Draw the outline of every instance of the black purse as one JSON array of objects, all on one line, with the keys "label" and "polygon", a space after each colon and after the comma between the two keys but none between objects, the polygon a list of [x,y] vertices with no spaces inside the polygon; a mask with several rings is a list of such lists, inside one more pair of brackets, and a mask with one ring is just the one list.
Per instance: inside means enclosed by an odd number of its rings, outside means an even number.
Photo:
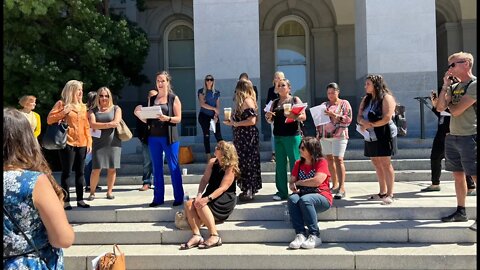
[{"label": "black purse", "polygon": [[53,124],[47,126],[47,129],[42,139],[42,147],[48,150],[60,150],[65,148],[67,140],[67,135],[68,125],[67,123],[62,121],[63,122]]}]

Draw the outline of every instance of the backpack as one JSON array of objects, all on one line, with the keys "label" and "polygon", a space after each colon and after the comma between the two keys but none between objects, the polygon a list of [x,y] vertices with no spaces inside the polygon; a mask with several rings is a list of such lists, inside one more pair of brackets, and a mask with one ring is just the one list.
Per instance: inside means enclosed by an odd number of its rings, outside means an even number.
[{"label": "backpack", "polygon": [[397,135],[400,136],[406,136],[407,134],[407,123],[405,115],[405,106],[401,105],[398,103],[397,102],[395,109],[395,115],[393,119],[394,122],[397,127]]}]

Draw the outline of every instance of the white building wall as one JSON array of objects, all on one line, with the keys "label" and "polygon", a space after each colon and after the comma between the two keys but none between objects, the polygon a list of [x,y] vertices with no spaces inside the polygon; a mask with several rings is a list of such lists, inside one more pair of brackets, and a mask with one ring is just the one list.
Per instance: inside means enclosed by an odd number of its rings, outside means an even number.
[{"label": "white building wall", "polygon": [[[194,12],[195,71],[196,89],[203,88],[204,76],[211,73],[215,79],[215,87],[221,91],[221,107],[232,107],[233,92],[239,75],[243,72],[247,72],[251,81],[259,88],[259,80],[260,76],[259,23],[258,0],[193,0]],[[231,128],[222,125],[222,135],[227,139],[231,138]],[[198,125],[196,134],[201,134],[201,130]],[[197,99],[197,113],[199,108]]]}]

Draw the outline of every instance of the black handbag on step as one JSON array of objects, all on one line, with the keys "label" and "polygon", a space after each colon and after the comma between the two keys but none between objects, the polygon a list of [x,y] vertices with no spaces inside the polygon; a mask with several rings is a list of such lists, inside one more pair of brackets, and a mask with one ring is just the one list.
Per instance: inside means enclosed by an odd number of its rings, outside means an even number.
[{"label": "black handbag on step", "polygon": [[62,121],[63,122],[53,124],[47,126],[47,129],[42,139],[42,147],[48,150],[60,150],[65,148],[67,140],[67,136],[68,124]]}]

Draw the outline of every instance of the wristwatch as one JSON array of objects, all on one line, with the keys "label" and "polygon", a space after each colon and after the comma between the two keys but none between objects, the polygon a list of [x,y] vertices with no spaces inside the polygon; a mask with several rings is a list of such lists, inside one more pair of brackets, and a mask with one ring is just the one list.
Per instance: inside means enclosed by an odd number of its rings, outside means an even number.
[{"label": "wristwatch", "polygon": [[209,196],[208,197],[209,202],[213,201],[213,197]]}]

